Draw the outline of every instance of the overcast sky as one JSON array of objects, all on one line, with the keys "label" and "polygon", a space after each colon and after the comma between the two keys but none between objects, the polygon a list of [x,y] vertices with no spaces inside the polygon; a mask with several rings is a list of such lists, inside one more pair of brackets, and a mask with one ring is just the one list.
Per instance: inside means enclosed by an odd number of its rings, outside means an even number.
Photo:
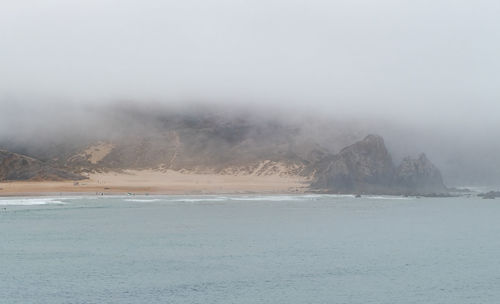
[{"label": "overcast sky", "polygon": [[[277,111],[299,115],[303,112],[359,121],[375,120],[373,131],[385,136],[390,147],[403,153],[424,151],[443,168],[444,173],[462,179],[468,175],[477,177],[492,176],[500,185],[500,143],[497,139],[500,124],[500,0],[461,0],[331,0],[327,1],[313,0],[176,0],[1,0],[0,7],[0,135],[34,134],[36,130],[69,129],[68,125],[82,123],[80,105],[104,104],[124,100],[133,103],[163,103],[167,105],[180,103],[235,104],[269,111],[272,118]],[[62,110],[53,103],[70,105]],[[87,114],[86,123],[94,122]]]},{"label": "overcast sky", "polygon": [[482,122],[497,120],[500,109],[500,1],[472,1],[332,0],[328,1],[258,0],[247,1],[229,0],[135,0],[2,0],[0,4],[0,94],[2,102],[26,100],[42,103],[52,100],[81,103],[90,102],[100,103],[120,99],[172,102],[191,100],[210,102],[260,103],[279,106],[292,105],[308,109],[315,108],[322,112],[383,115],[413,120],[442,121],[457,125],[465,120],[472,123],[471,115],[480,116]]}]

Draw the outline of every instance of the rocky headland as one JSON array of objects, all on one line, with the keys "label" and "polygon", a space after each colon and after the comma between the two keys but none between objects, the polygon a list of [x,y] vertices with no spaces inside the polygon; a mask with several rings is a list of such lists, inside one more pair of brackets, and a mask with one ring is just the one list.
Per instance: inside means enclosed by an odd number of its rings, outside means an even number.
[{"label": "rocky headland", "polygon": [[[0,151],[0,181],[49,181],[72,180],[81,186],[90,175],[99,180],[98,174],[124,174],[154,171],[163,174],[165,188],[176,181],[166,176],[180,178],[187,183],[191,175],[193,180],[204,180],[203,176],[218,176],[219,185],[208,185],[203,189],[216,193],[223,181],[230,183],[230,177],[236,177],[253,185],[267,177],[268,183],[266,189],[272,189],[271,179],[277,182],[276,192],[305,192],[332,193],[440,196],[447,195],[448,191],[438,168],[423,154],[415,158],[407,157],[396,165],[381,136],[369,135],[358,141],[353,140],[356,136],[337,132],[335,136],[326,136],[319,140],[310,136],[311,131],[300,127],[272,122],[254,122],[243,119],[228,119],[211,116],[192,115],[187,117],[171,116],[150,117],[138,123],[123,124],[121,132],[114,132],[112,136],[97,136],[83,140],[62,141],[58,144],[38,148],[24,144],[0,143],[0,147],[10,151]],[[131,121],[139,115],[127,116],[122,121]],[[155,175],[156,184],[161,185],[162,177]],[[148,172],[141,181],[147,184],[147,176],[154,176]],[[246,185],[240,184],[238,191],[245,191]],[[253,187],[252,192],[259,192],[258,188]],[[285,182],[293,180],[287,188]]]},{"label": "rocky headland", "polygon": [[440,172],[427,158],[423,153],[417,158],[406,157],[398,166],[394,165],[392,158],[385,145],[382,137],[375,135],[369,135],[362,140],[341,150],[338,154],[327,157],[315,165],[317,172],[311,187],[325,192],[338,193],[379,194],[420,195],[439,195],[448,193]]}]

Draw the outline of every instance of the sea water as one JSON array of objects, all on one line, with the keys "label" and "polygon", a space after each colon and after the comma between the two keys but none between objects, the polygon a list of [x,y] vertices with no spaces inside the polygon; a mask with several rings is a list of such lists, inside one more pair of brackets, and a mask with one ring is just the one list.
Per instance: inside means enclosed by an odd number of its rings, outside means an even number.
[{"label": "sea water", "polygon": [[424,198],[331,196],[327,195],[267,196],[165,196],[0,198],[0,303],[291,303],[500,303],[500,201],[474,198]]}]

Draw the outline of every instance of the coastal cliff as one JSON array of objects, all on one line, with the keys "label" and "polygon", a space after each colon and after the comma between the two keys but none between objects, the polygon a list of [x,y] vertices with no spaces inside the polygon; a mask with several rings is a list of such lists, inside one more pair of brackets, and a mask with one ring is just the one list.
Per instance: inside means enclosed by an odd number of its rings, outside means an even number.
[{"label": "coastal cliff", "polygon": [[405,192],[409,194],[441,194],[449,192],[443,182],[443,179],[441,173],[437,167],[422,153],[418,158],[414,159],[410,157],[406,157],[397,168],[395,176],[397,185]]},{"label": "coastal cliff", "polygon": [[399,166],[395,166],[382,137],[375,135],[369,135],[362,140],[341,150],[339,154],[328,157],[316,164],[318,171],[311,185],[313,189],[321,190],[325,192],[338,193],[383,194],[411,194],[420,195],[445,194],[447,191],[439,171],[423,154],[417,159],[405,158]]},{"label": "coastal cliff", "polygon": [[369,135],[365,139],[343,149],[336,155],[330,156],[314,165],[317,168],[316,179],[311,186],[316,189],[322,189],[328,192],[341,193],[377,193],[392,192],[391,185],[392,187],[394,176],[394,168],[391,157],[385,146],[382,137],[374,135]]},{"label": "coastal cliff", "polygon": [[[113,136],[101,135],[97,138],[84,138],[68,137],[57,145],[48,144],[42,148],[31,145],[0,143],[0,147],[9,150],[0,152],[0,181],[13,180],[79,180],[93,174],[122,173],[130,169],[137,173],[152,170],[163,174],[180,173],[189,181],[189,175],[213,175],[229,177],[249,177],[253,179],[275,177],[283,184],[288,179],[301,180],[304,186],[291,185],[285,192],[309,191],[331,193],[421,195],[446,194],[447,190],[439,171],[423,153],[417,158],[406,157],[400,164],[395,165],[382,137],[377,135],[370,135],[356,142],[360,135],[334,130],[335,134],[313,137],[314,130],[295,125],[282,124],[271,121],[253,121],[241,118],[229,118],[206,115],[181,116],[177,115],[141,118],[136,114],[122,117],[124,121],[136,121],[127,125],[119,124],[123,129],[109,133]],[[57,141],[57,137],[50,140]]]}]

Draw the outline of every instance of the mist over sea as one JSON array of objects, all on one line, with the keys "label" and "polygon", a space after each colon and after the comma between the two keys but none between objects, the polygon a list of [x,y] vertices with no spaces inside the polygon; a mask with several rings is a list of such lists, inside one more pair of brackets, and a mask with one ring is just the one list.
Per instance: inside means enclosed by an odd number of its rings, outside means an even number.
[{"label": "mist over sea", "polygon": [[322,195],[272,196],[239,195],[231,196],[113,196],[0,198],[0,303],[316,303],[497,303],[500,296],[500,220],[500,204],[494,200],[483,200],[475,197],[445,198],[362,197]]}]

